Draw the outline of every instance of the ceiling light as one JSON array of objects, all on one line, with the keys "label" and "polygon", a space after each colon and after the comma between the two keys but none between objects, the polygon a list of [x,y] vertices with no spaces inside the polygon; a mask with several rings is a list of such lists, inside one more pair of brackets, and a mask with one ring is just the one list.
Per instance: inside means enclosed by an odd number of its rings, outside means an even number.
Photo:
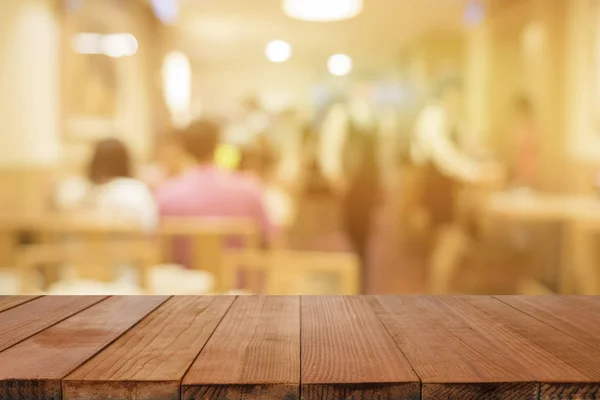
[{"label": "ceiling light", "polygon": [[352,59],[348,56],[344,54],[335,54],[329,58],[327,65],[329,71],[332,75],[341,76],[347,75],[352,69]]},{"label": "ceiling light", "polygon": [[283,0],[283,9],[286,15],[293,18],[302,20],[319,22],[338,21],[353,18],[362,12],[363,6],[363,0]]},{"label": "ceiling light", "polygon": [[134,55],[137,51],[138,47],[138,43],[136,39],[133,35],[129,34],[114,34],[112,35],[106,35],[103,40],[102,45],[104,52],[107,56],[115,58],[119,58],[125,56],[130,56]]},{"label": "ceiling light", "polygon": [[192,74],[190,60],[183,52],[172,52],[165,57],[162,72],[164,94],[166,103],[170,111],[174,125],[179,126],[184,126],[189,123],[190,115]]},{"label": "ceiling light", "polygon": [[74,51],[80,54],[89,54],[104,55],[115,58],[134,55],[138,49],[138,41],[133,35],[126,33],[104,35],[97,33],[79,33],[74,36],[72,42]]},{"label": "ceiling light", "polygon": [[265,50],[265,53],[268,60],[277,63],[281,63],[286,61],[290,59],[292,52],[292,48],[290,44],[284,41],[280,40],[275,40],[268,43]]}]

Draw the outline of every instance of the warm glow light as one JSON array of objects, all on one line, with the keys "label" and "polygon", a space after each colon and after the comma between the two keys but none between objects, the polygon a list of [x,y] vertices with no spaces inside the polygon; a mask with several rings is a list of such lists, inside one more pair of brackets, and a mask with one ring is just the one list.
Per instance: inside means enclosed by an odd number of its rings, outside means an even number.
[{"label": "warm glow light", "polygon": [[292,48],[290,44],[284,41],[280,40],[275,40],[268,43],[266,47],[265,52],[267,59],[273,62],[277,63],[281,63],[286,61],[290,59],[292,52]]},{"label": "warm glow light", "polygon": [[319,22],[336,21],[353,18],[362,12],[363,6],[363,0],[283,0],[283,10],[289,16],[296,19]]},{"label": "warm glow light", "polygon": [[102,45],[105,54],[111,57],[118,58],[125,56],[130,56],[136,53],[138,48],[138,43],[136,39],[133,35],[129,34],[115,34],[113,35],[107,35],[103,38]]},{"label": "warm glow light", "polygon": [[328,61],[328,70],[332,75],[341,76],[347,75],[352,69],[352,59],[348,56],[344,54],[337,54],[330,57]]},{"label": "warm glow light", "polygon": [[189,123],[191,110],[191,66],[188,58],[184,53],[178,52],[168,53],[165,59],[163,66],[163,87],[165,99],[171,113],[172,119],[175,126],[183,126]]},{"label": "warm glow light", "polygon": [[126,33],[104,35],[96,33],[81,33],[74,36],[73,41],[73,48],[77,53],[84,54],[102,54],[110,57],[117,58],[134,55],[137,51],[138,47],[138,41],[133,35]]}]

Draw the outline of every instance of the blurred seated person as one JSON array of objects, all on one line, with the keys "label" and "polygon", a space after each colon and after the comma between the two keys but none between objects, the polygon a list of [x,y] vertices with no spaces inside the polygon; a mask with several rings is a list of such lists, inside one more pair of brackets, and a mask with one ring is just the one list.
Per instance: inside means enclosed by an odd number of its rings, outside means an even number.
[{"label": "blurred seated person", "polygon": [[288,227],[292,222],[294,211],[292,199],[286,187],[277,180],[274,171],[274,158],[268,147],[266,142],[257,140],[254,145],[245,147],[241,152],[239,167],[239,172],[248,178],[250,183],[259,187],[263,197],[263,201],[270,220],[279,228]]},{"label": "blurred seated person", "polygon": [[501,169],[494,163],[480,161],[466,154],[462,149],[460,143],[463,119],[462,112],[462,95],[460,83],[454,80],[447,80],[440,85],[437,98],[423,109],[417,119],[410,150],[412,161],[422,169],[422,190],[420,203],[424,207],[428,214],[430,226],[435,230],[443,225],[454,222],[455,194],[458,184],[465,183],[477,184],[495,180],[501,178]]},{"label": "blurred seated person", "polygon": [[219,125],[209,120],[201,120],[191,124],[182,133],[186,147],[195,160],[195,166],[185,173],[166,182],[156,192],[161,216],[215,217],[250,218],[256,220],[261,230],[265,244],[269,241],[272,233],[272,227],[262,199],[263,194],[259,185],[250,184],[247,177],[219,168],[215,165],[215,153],[220,141],[221,129]]},{"label": "blurred seated person", "polygon": [[521,96],[516,99],[514,106],[515,118],[515,124],[513,134],[515,147],[514,152],[515,157],[513,164],[513,183],[519,187],[532,188],[536,185],[538,161],[539,157],[539,131],[535,113],[534,107],[529,98],[525,96]]},{"label": "blurred seated person", "polygon": [[180,131],[176,131],[162,136],[158,140],[156,150],[156,158],[155,162],[145,167],[142,171],[142,179],[153,189],[155,189],[168,179],[181,175],[191,168],[194,164],[193,157],[186,151],[183,141],[182,135]]},{"label": "blurred seated person", "polygon": [[87,177],[83,179],[68,180],[60,184],[55,194],[54,205],[58,211],[86,214],[116,221],[129,220],[139,223],[142,228],[149,231],[155,228],[158,218],[158,210],[152,194],[146,185],[142,182],[132,178],[132,168],[130,155],[125,145],[117,139],[109,138],[98,141],[95,145],[91,159],[88,165]]}]

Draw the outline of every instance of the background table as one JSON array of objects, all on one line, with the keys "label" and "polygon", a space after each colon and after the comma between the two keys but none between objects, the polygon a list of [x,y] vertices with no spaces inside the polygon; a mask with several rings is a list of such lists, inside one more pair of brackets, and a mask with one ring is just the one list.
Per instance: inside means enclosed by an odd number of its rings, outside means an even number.
[{"label": "background table", "polygon": [[0,399],[10,399],[380,399],[600,399],[600,297],[491,297],[479,296],[449,297],[410,296],[256,297],[168,297],[156,296],[106,297],[100,296],[0,297]]},{"label": "background table", "polygon": [[560,251],[560,260],[558,266],[556,288],[559,294],[600,294],[600,272],[594,259],[595,239],[594,235],[600,231],[600,199],[596,196],[590,196],[546,194],[533,191],[498,192],[489,197],[482,210],[483,224],[489,227],[501,220],[509,220],[520,223],[544,223],[556,224],[559,229],[561,238]]}]

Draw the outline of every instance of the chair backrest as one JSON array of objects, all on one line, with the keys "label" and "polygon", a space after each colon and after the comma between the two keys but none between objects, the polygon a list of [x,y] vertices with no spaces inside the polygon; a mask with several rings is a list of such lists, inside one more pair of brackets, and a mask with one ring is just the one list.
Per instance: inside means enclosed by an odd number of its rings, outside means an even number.
[{"label": "chair backrest", "polygon": [[212,273],[216,278],[217,290],[222,290],[223,278],[223,261],[229,242],[233,241],[232,246],[247,249],[255,249],[260,247],[260,235],[258,225],[254,220],[245,218],[204,218],[171,217],[162,219],[158,232],[162,245],[162,263],[181,262],[183,257],[190,268],[203,270]]},{"label": "chair backrest", "polygon": [[19,236],[21,233],[29,231],[39,225],[39,219],[30,216],[1,214],[0,217],[0,268],[7,268],[15,266],[18,249],[20,244],[19,241]]},{"label": "chair backrest", "polygon": [[353,253],[310,252],[275,250],[273,251],[242,251],[227,255],[225,273],[228,284],[226,290],[240,289],[235,287],[237,274],[241,271],[248,273],[262,273],[266,278],[262,290],[265,294],[274,295],[290,295],[301,294],[310,295],[343,294],[350,295],[359,293],[359,260]]},{"label": "chair backrest", "polygon": [[19,252],[19,266],[26,269],[32,266],[48,266],[55,268],[67,265],[73,268],[78,279],[87,279],[96,281],[111,282],[116,278],[118,267],[125,265],[138,267],[141,271],[139,284],[143,288],[147,287],[147,275],[148,269],[159,262],[158,252],[152,238],[142,231],[138,224],[126,221],[118,222],[82,216],[53,216],[41,220],[35,230],[43,239],[40,244],[29,246]]},{"label": "chair backrest", "polygon": [[91,242],[83,241],[32,245],[24,247],[19,251],[17,265],[24,292],[30,292],[39,288],[33,287],[30,283],[35,281],[35,268],[47,265],[58,267],[66,265],[73,266],[77,274],[77,279],[102,282],[110,282],[114,280],[116,267],[125,264],[137,267],[140,272],[140,279],[139,286],[143,289],[148,288],[148,272],[151,267],[157,264],[158,258],[156,247],[152,241],[144,240],[125,239],[117,241],[95,241]]}]

